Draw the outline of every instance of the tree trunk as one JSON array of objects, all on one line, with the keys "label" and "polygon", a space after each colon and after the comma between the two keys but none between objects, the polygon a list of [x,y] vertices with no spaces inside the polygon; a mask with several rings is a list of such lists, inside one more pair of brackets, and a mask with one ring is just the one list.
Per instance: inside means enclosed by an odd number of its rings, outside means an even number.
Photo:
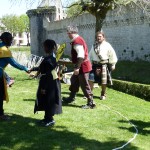
[{"label": "tree trunk", "polygon": [[27,46],[30,46],[29,37],[29,33],[27,31],[26,35],[27,33]]},{"label": "tree trunk", "polygon": [[96,16],[96,21],[95,34],[99,31],[103,30],[102,29],[103,21],[104,21],[103,17],[100,16],[100,14],[96,14],[95,18]]}]

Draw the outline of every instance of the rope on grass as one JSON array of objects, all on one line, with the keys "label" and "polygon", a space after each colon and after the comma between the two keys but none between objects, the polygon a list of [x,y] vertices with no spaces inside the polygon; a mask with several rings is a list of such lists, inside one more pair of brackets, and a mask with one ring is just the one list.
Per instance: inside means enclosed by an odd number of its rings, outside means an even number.
[{"label": "rope on grass", "polygon": [[127,120],[134,128],[136,132],[133,137],[134,138],[131,138],[128,142],[121,146],[113,149],[111,150],[118,150],[122,149],[134,140],[135,140],[135,139],[138,134],[138,130],[136,126],[126,117],[119,112],[115,110],[114,110],[107,106],[103,104],[99,104],[101,105],[107,108],[107,109],[112,111],[113,112],[118,114]]}]

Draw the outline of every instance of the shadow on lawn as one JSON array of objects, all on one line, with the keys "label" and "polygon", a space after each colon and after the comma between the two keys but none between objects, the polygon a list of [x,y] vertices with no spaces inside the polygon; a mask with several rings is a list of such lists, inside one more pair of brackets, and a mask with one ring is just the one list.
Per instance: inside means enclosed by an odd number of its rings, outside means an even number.
[{"label": "shadow on lawn", "polygon": [[81,108],[83,106],[79,106],[75,104],[77,103],[72,103],[66,104],[68,103],[62,103],[62,105],[68,107]]},{"label": "shadow on lawn", "polygon": [[23,101],[34,101],[35,103],[36,99],[23,99]]},{"label": "shadow on lawn", "polygon": [[25,81],[32,80],[36,80],[32,78],[27,78],[29,77],[25,78],[17,78],[17,81]]},{"label": "shadow on lawn", "polygon": [[[144,128],[150,128],[150,122],[145,122],[138,120],[130,120],[137,128],[139,132],[137,133],[139,134],[147,136],[150,135],[150,130]],[[131,132],[135,133],[135,129],[131,126],[130,128],[120,127],[118,128],[122,129],[127,130]],[[128,121],[125,121],[121,120],[118,122],[124,123],[128,123]]]},{"label": "shadow on lawn", "polygon": [[[64,150],[74,150],[78,148],[80,148],[84,150],[100,150],[98,149],[105,150],[109,150],[122,145],[127,142],[125,141],[119,141],[116,139],[111,138],[107,141],[105,142],[101,142],[97,140],[92,139],[88,139],[84,137],[83,137],[81,133],[77,133],[70,131],[69,132],[65,126],[60,126],[56,124],[53,128],[45,127],[41,127],[37,126],[35,122],[38,121],[35,119],[24,117],[17,115],[13,115],[11,121],[7,122],[0,122],[0,149],[15,150],[57,150],[55,149]],[[139,149],[136,147],[131,144],[129,144],[126,149],[135,150]]]},{"label": "shadow on lawn", "polygon": [[[64,92],[63,90],[61,93],[62,95],[65,94],[67,98],[68,95],[69,97],[70,92],[68,88],[67,91]],[[78,94],[77,92],[76,97],[84,97],[84,95],[79,93]]]}]

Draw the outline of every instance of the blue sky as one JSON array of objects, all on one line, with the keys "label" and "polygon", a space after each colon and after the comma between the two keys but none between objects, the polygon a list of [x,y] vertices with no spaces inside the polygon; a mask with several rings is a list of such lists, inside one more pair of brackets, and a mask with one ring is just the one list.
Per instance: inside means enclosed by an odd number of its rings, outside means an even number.
[{"label": "blue sky", "polygon": [[[26,0],[19,0],[22,1],[20,5],[19,1],[18,3],[14,2],[16,3],[9,2],[12,0],[1,0],[0,5],[1,5],[0,10],[0,17],[4,16],[2,15],[10,14],[14,14],[18,15],[25,14],[28,9],[32,9],[37,8],[37,7],[39,3],[38,1],[40,0],[35,0],[36,2],[32,5],[25,3]],[[67,3],[75,0],[62,0],[63,4],[69,4]]]}]

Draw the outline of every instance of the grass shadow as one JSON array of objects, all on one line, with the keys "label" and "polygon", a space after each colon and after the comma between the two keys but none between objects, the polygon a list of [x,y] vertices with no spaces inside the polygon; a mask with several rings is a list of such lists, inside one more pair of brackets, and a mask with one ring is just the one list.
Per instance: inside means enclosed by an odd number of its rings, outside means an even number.
[{"label": "grass shadow", "polygon": [[[150,123],[150,122],[145,122],[138,120],[129,120],[137,127],[138,131],[138,135],[139,134],[147,136],[150,135],[150,129],[149,130],[145,128],[150,128]],[[120,127],[118,128],[125,130],[127,130],[133,133],[135,133],[135,129],[131,126],[130,128]],[[130,122],[121,120],[118,122],[123,123],[128,123]]]},{"label": "grass shadow", "polygon": [[17,81],[23,81],[34,80],[38,80],[34,78],[18,78]]},{"label": "grass shadow", "polygon": [[[77,149],[90,150],[100,150],[98,149],[104,150],[113,149],[113,148],[122,146],[127,141],[119,141],[116,139],[111,138],[107,140],[109,141],[103,142],[94,139],[86,138],[82,136],[82,133],[78,133],[71,131],[70,131],[64,126],[60,126],[56,124],[55,126],[50,128],[48,127],[40,127],[36,125],[37,120],[32,118],[20,116],[21,115],[14,115],[13,113],[12,120],[8,122],[0,122],[0,141],[1,141],[0,145],[0,149],[15,150],[39,150],[37,149],[46,150],[57,150],[55,149],[64,150],[73,150]],[[139,149],[136,147],[131,144],[129,144],[126,149],[135,150]]]},{"label": "grass shadow", "polygon": [[[82,94],[78,93],[77,92],[76,97],[76,98],[80,97],[78,98],[84,97],[84,94],[80,93]],[[70,93],[69,89],[68,92],[63,92],[65,91],[61,92],[61,94],[65,94],[66,95],[67,94],[66,98],[67,97],[68,97]]]},{"label": "grass shadow", "polygon": [[71,107],[77,108],[81,108],[83,106],[79,106],[75,104],[77,103],[72,103],[66,104],[68,103],[62,103],[62,106]]},{"label": "grass shadow", "polygon": [[35,101],[37,99],[23,99],[23,101]]},{"label": "grass shadow", "polygon": [[67,94],[69,97],[70,91],[68,89],[68,92],[64,92],[64,91],[60,93],[63,94]]}]

